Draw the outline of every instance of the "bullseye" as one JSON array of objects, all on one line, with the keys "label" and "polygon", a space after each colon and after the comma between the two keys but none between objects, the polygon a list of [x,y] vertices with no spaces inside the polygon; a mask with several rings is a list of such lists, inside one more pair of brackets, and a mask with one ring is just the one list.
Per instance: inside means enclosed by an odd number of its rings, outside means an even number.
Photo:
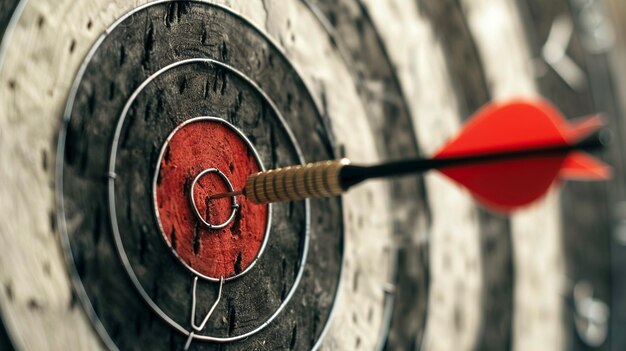
[{"label": "bullseye", "polygon": [[[205,195],[201,196],[204,200],[205,207],[204,211],[200,211],[196,202],[196,186],[201,179],[204,180],[208,174],[217,174],[224,182],[227,186],[229,192],[235,190],[229,180],[223,172],[215,168],[208,168],[199,173],[192,182],[189,194],[190,201],[195,214],[196,214],[197,219],[209,229],[222,229],[232,222],[235,217],[237,210],[239,206],[235,197],[231,197],[231,206],[232,210],[230,216],[226,220],[219,224],[215,224],[209,223],[209,219],[211,212],[210,201],[210,197]],[[217,199],[212,201],[218,201]]]},{"label": "bullseye", "polygon": [[246,137],[226,121],[210,116],[191,119],[180,125],[170,134],[162,148],[155,172],[154,193],[156,215],[165,241],[177,258],[195,274],[208,280],[233,279],[247,272],[260,256],[267,240],[270,214],[269,206],[253,204],[245,199],[210,199],[210,195],[244,186],[248,175],[261,171],[263,167],[255,150]]}]

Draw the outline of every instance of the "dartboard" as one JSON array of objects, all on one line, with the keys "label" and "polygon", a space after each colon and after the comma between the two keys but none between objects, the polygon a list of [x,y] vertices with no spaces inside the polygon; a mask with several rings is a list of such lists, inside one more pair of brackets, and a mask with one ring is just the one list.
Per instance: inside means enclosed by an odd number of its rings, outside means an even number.
[{"label": "dartboard", "polygon": [[0,2],[0,87],[0,243],[0,313],[4,326],[0,346],[28,349],[196,349],[200,350],[413,349],[618,349],[623,343],[614,329],[624,303],[611,297],[620,280],[611,278],[619,248],[614,235],[623,199],[621,136],[616,131],[612,148],[605,155],[617,175],[611,183],[567,184],[536,205],[510,217],[495,215],[477,205],[464,191],[439,176],[432,174],[368,183],[340,197],[261,205],[237,197],[208,201],[210,194],[242,188],[249,174],[269,169],[345,157],[364,164],[433,154],[479,107],[492,100],[541,95],[555,103],[570,119],[602,111],[613,126],[620,127],[619,89],[610,82],[614,33],[603,19],[609,12],[601,1],[475,0],[368,1],[364,0],[220,1],[26,0]]}]

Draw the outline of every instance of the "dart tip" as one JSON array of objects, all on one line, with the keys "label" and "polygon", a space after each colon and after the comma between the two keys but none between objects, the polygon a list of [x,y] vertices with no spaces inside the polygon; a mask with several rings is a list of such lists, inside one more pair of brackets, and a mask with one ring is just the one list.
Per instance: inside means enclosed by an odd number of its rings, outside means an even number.
[{"label": "dart tip", "polygon": [[243,188],[242,190],[229,192],[221,193],[216,194],[209,196],[209,200],[219,199],[222,198],[238,196],[243,194]]}]

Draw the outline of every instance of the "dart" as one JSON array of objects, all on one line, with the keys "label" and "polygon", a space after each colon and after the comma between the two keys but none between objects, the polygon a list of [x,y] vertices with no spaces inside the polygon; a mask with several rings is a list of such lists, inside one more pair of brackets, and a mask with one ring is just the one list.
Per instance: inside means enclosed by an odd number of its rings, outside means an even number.
[{"label": "dart", "polygon": [[604,142],[597,131],[604,125],[601,116],[592,116],[569,124],[557,109],[544,100],[519,100],[502,103],[492,103],[482,108],[471,118],[458,135],[445,144],[432,158],[421,158],[395,161],[371,166],[352,165],[348,159],[319,162],[305,165],[281,168],[257,173],[249,176],[243,189],[212,195],[212,199],[243,195],[254,203],[265,203],[300,200],[310,198],[340,195],[356,185],[370,179],[393,177],[436,170],[468,190],[479,203],[494,211],[507,212],[523,207],[541,198],[556,181],[569,179],[578,180],[605,180],[611,177],[610,166],[584,152],[604,148]]}]

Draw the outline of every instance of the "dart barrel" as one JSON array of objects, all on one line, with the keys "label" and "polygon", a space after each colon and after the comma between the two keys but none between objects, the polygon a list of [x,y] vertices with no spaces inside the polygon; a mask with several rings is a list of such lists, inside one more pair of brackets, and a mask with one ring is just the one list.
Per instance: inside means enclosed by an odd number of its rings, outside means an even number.
[{"label": "dart barrel", "polygon": [[341,194],[344,190],[341,186],[339,176],[341,170],[345,165],[349,164],[349,160],[344,159],[340,160],[326,161],[297,166],[293,166],[281,168],[255,174],[248,178],[246,184],[244,191],[246,197],[250,200],[256,203],[265,203],[302,200],[306,198],[336,196]]}]

